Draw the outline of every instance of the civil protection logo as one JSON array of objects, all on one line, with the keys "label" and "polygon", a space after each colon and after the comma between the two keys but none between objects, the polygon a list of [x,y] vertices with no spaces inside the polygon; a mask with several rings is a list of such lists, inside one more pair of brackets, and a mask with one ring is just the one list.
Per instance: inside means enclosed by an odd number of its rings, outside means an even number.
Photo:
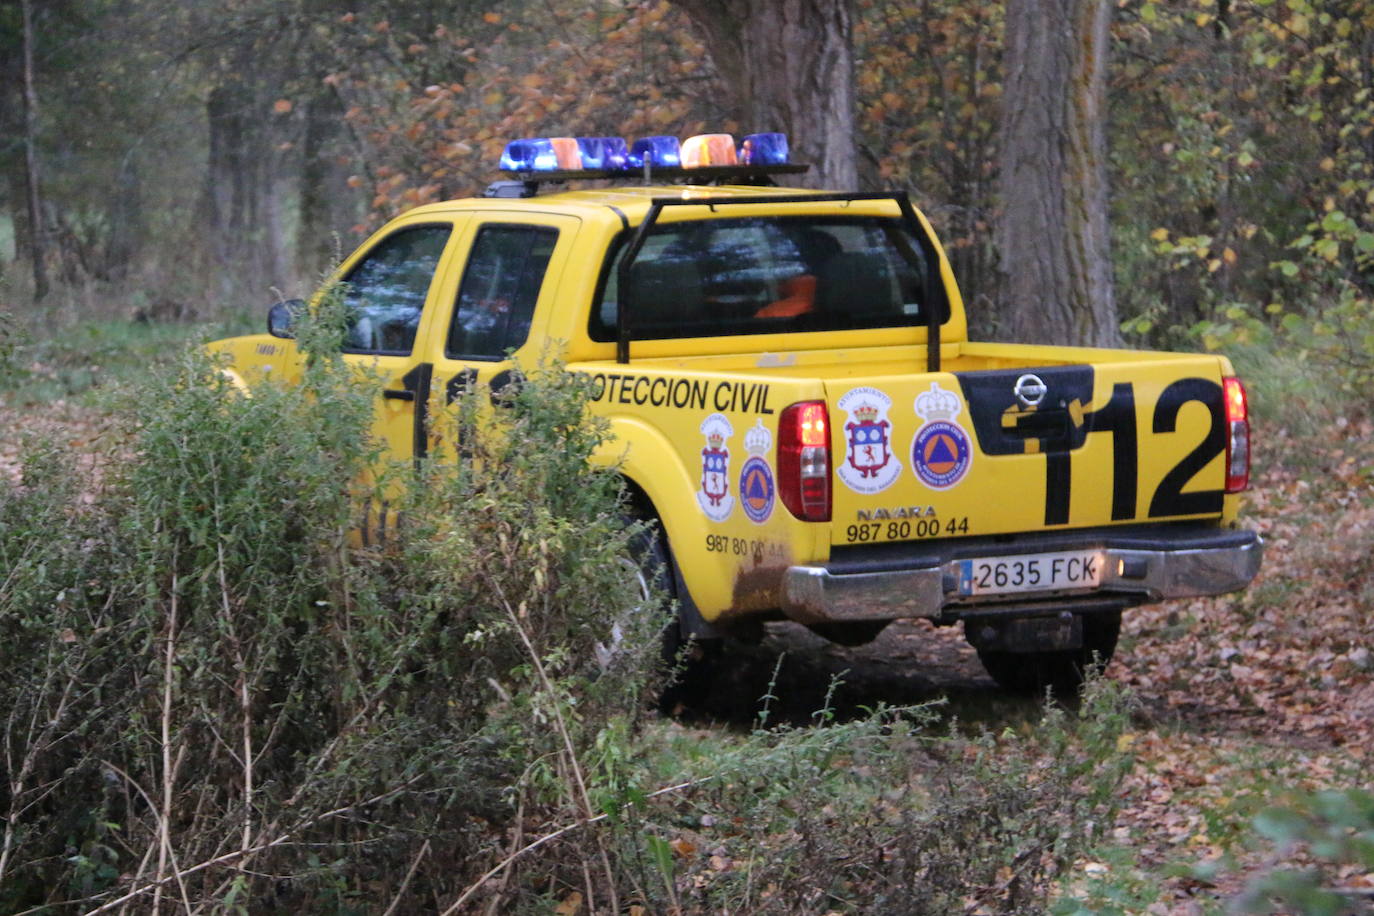
[{"label": "civil protection logo", "polygon": [[958,395],[942,389],[937,382],[932,382],[930,390],[919,395],[914,402],[914,410],[925,422],[914,435],[911,448],[913,470],[921,481],[931,489],[942,490],[954,487],[965,477],[972,463],[973,451],[969,435],[955,419],[964,407]]},{"label": "civil protection logo", "polygon": [[704,513],[713,520],[720,522],[728,518],[733,508],[734,498],[729,492],[729,453],[728,442],[733,433],[733,428],[723,414],[713,413],[704,420],[700,429],[706,440],[706,447],[701,450],[702,470],[701,485],[697,495],[697,500]]},{"label": "civil protection logo", "polygon": [[893,401],[886,393],[875,388],[863,386],[850,390],[836,402],[837,407],[847,412],[850,418],[844,427],[846,442],[845,459],[837,466],[836,473],[849,488],[859,493],[872,494],[885,490],[897,479],[901,471],[900,462],[891,450],[892,423],[886,418]]},{"label": "civil protection logo", "polygon": [[772,436],[759,418],[753,427],[746,432],[744,439],[745,447],[750,456],[744,463],[739,477],[739,491],[742,509],[747,517],[756,524],[763,524],[770,516],[775,503],[776,489],[773,473],[765,457],[772,447]]}]

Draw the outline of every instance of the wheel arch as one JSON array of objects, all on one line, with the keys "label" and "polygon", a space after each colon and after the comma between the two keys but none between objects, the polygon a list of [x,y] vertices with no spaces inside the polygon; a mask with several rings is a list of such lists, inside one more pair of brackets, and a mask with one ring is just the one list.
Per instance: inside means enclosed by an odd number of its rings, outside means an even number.
[{"label": "wheel arch", "polygon": [[625,488],[628,505],[638,518],[657,524],[663,537],[672,568],[672,577],[683,635],[703,639],[718,639],[723,633],[703,616],[683,575],[678,544],[701,542],[707,532],[705,521],[696,510],[694,481],[672,445],[659,430],[641,421],[625,417],[616,417],[612,419],[614,437],[601,457],[614,461]]},{"label": "wheel arch", "polygon": [[670,597],[677,602],[679,631],[684,638],[709,639],[720,638],[723,634],[703,617],[691,595],[673,548],[673,538],[652,499],[642,485],[633,477],[622,471],[620,475],[625,491],[629,510],[636,520],[656,525],[663,539],[671,570],[673,593]]}]

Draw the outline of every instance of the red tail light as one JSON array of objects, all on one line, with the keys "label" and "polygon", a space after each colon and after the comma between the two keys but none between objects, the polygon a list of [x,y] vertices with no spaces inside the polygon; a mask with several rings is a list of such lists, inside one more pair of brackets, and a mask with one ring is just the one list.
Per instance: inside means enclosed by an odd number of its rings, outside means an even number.
[{"label": "red tail light", "polygon": [[1226,493],[1236,493],[1248,489],[1250,473],[1250,431],[1246,390],[1240,380],[1234,377],[1223,377],[1224,410],[1228,434],[1226,452]]},{"label": "red tail light", "polygon": [[799,520],[820,522],[829,521],[831,517],[830,469],[831,463],[828,411],[824,401],[805,401],[788,406],[781,412],[777,455],[780,498],[789,511]]}]

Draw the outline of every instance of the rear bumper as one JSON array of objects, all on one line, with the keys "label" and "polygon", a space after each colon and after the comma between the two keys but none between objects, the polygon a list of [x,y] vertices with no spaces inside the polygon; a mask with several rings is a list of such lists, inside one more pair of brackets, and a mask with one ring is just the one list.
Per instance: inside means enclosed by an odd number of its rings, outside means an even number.
[{"label": "rear bumper", "polygon": [[[1186,524],[1089,529],[1003,538],[974,538],[932,543],[905,543],[835,549],[828,564],[789,567],[784,576],[783,613],[802,623],[813,623],[922,617],[951,621],[970,617],[1037,615],[1081,607],[1084,611],[1120,608],[1167,599],[1217,595],[1242,589],[1255,577],[1262,562],[1263,542],[1254,532]],[[1099,550],[1103,560],[1102,582],[1097,588],[972,599],[958,594],[959,561],[965,559],[1053,552],[1070,550]]]}]

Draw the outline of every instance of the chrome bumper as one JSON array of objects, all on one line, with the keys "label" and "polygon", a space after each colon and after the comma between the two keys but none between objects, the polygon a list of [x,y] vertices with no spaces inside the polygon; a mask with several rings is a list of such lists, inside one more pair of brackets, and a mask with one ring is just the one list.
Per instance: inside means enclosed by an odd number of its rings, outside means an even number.
[{"label": "chrome bumper", "polygon": [[[1254,579],[1262,563],[1263,543],[1253,532],[1191,530],[1173,546],[1166,536],[1118,536],[1109,529],[1102,534],[1036,536],[1008,544],[965,544],[950,548],[946,554],[912,551],[910,568],[900,568],[901,553],[888,553],[883,559],[789,567],[784,576],[783,612],[801,623],[813,623],[922,617],[956,619],[967,614],[980,614],[1006,603],[1009,611],[1026,603],[1053,600],[1064,610],[1079,602],[1098,602],[1116,597],[1122,607],[1168,599],[1217,595],[1242,589]],[[1100,549],[1104,563],[1101,583],[1097,588],[1055,592],[1032,592],[972,600],[958,593],[960,561],[968,558],[1046,552],[1068,549]]]}]

